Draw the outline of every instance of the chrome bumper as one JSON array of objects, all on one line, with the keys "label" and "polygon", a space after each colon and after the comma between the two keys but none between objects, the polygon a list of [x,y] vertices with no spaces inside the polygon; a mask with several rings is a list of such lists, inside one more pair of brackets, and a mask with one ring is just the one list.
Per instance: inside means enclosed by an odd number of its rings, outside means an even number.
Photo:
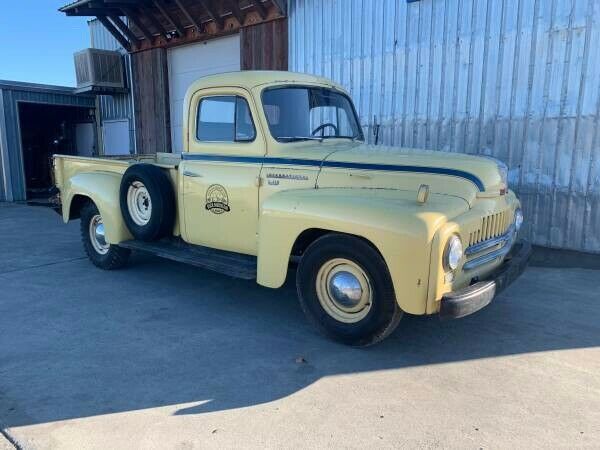
[{"label": "chrome bumper", "polygon": [[[462,266],[463,271],[470,271],[498,259],[501,259],[509,253],[516,238],[517,233],[514,225],[511,225],[505,234],[470,246],[465,251],[465,256],[470,259]],[[482,256],[475,256],[480,254]]]},{"label": "chrome bumper", "polygon": [[531,247],[530,243],[524,240],[519,240],[513,247],[507,246],[510,253],[504,263],[492,274],[488,280],[480,281],[460,290],[446,294],[441,301],[439,316],[443,319],[460,318],[471,314],[487,306],[493,299],[498,294],[520,276],[527,266],[531,255]]}]

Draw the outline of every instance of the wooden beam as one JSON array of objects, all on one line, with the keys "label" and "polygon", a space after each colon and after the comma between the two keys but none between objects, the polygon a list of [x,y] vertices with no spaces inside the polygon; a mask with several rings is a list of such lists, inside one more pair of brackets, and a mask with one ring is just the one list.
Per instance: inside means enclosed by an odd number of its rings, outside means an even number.
[{"label": "wooden beam", "polygon": [[179,8],[186,17],[199,33],[202,32],[202,27],[201,23],[194,18],[187,8],[182,4],[181,0],[175,0],[175,2]]},{"label": "wooden beam", "polygon": [[119,16],[109,16],[109,18],[113,23],[129,40],[133,45],[138,46],[139,44],[139,39],[120,18]]},{"label": "wooden beam", "polygon": [[154,15],[152,11],[149,7],[143,5],[142,9],[145,13],[145,15],[151,23],[153,27],[157,30],[159,34],[163,35],[166,39],[169,39],[170,37],[168,33],[162,25]]},{"label": "wooden beam", "polygon": [[245,20],[245,13],[240,9],[238,3],[237,5],[237,0],[225,0],[226,5],[231,9],[232,14],[236,19],[239,23],[242,26]]},{"label": "wooden beam", "polygon": [[136,12],[131,8],[125,7],[127,8],[122,8],[124,13],[133,24],[138,28],[145,38],[147,40],[152,44],[153,37],[152,33],[148,29],[141,21],[138,16]]},{"label": "wooden beam", "polygon": [[118,9],[110,8],[97,8],[77,7],[79,8],[74,8],[67,11],[64,13],[68,16],[103,16],[115,14],[119,14],[120,11]]},{"label": "wooden beam", "polygon": [[209,16],[215,23],[216,24],[218,29],[221,30],[223,27],[223,20],[218,13],[213,7],[209,0],[198,0]]},{"label": "wooden beam", "polygon": [[100,15],[96,17],[104,26],[115,38],[120,43],[122,47],[129,51],[131,47],[129,42],[123,34],[113,25],[109,19],[105,16]]},{"label": "wooden beam", "polygon": [[287,1],[285,0],[272,0],[273,4],[282,16],[286,16],[287,12]]},{"label": "wooden beam", "polygon": [[263,4],[258,0],[250,0],[250,2],[255,8],[258,12],[262,19],[265,20],[267,16],[267,11]]},{"label": "wooden beam", "polygon": [[154,0],[153,3],[159,10],[164,17],[168,20],[178,33],[181,37],[185,36],[185,30],[176,18],[166,10],[162,3],[162,0]]}]

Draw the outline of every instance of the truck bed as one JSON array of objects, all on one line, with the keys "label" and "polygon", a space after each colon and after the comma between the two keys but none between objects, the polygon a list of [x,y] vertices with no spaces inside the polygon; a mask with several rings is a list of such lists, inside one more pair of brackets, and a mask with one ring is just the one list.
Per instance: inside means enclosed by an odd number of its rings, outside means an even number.
[{"label": "truck bed", "polygon": [[54,167],[55,185],[60,188],[64,185],[64,181],[69,179],[77,173],[90,172],[110,172],[123,174],[130,165],[138,163],[142,163],[153,164],[168,170],[170,175],[174,182],[177,180],[177,168],[181,160],[181,154],[163,153],[158,153],[147,155],[86,157],[66,155],[54,155]]}]

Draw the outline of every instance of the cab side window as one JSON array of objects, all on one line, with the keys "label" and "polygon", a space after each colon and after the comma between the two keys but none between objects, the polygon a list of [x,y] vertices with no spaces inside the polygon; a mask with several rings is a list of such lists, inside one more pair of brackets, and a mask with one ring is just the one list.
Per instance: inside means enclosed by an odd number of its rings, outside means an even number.
[{"label": "cab side window", "polygon": [[197,122],[197,139],[201,142],[250,142],[255,139],[256,133],[250,110],[247,102],[244,98],[237,96],[214,96],[203,98],[200,102],[198,109]]}]

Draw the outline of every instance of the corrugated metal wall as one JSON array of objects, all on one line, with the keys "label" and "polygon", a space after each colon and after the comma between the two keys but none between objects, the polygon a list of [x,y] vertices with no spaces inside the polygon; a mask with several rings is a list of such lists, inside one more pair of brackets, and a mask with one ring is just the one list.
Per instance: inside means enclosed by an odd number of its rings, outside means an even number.
[{"label": "corrugated metal wall", "polygon": [[345,85],[351,92],[370,140],[374,115],[382,125],[380,136],[383,143],[496,156],[510,165],[510,186],[520,193],[527,219],[525,231],[535,244],[600,253],[600,0],[425,0],[409,3],[404,0],[289,0],[289,35],[290,69],[330,77]]},{"label": "corrugated metal wall", "polygon": [[135,137],[131,88],[131,73],[130,56],[98,20],[95,19],[88,22],[91,40],[91,47],[106,50],[118,51],[124,55],[124,64],[126,72],[126,79],[130,92],[127,94],[108,95],[98,96],[98,100],[99,122],[114,120],[121,120],[126,119],[129,121],[130,139],[130,149],[133,153],[135,149]]},{"label": "corrugated metal wall", "polygon": [[0,85],[0,154],[1,158],[0,173],[2,184],[0,191],[0,201],[19,201],[26,200],[26,191],[23,167],[23,156],[22,152],[19,125],[19,115],[18,102],[24,102],[43,103],[48,104],[94,108],[94,98],[66,93],[69,88],[47,86],[43,87],[29,83],[14,83],[10,85]]}]

